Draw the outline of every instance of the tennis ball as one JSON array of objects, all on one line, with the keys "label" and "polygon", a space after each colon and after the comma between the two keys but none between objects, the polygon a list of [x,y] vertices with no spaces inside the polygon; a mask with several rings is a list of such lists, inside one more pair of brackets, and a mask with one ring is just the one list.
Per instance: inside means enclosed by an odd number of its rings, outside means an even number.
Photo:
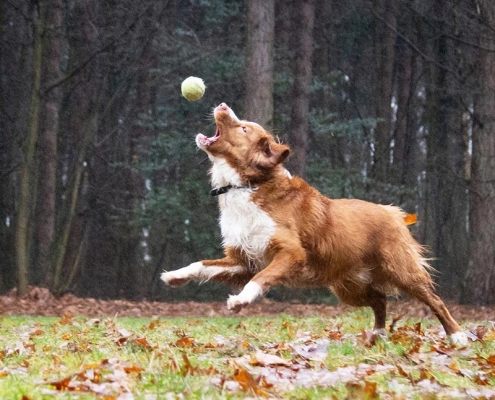
[{"label": "tennis ball", "polygon": [[182,94],[187,100],[191,101],[195,101],[200,99],[204,95],[206,87],[202,79],[197,77],[190,76],[183,81],[181,85],[181,90]]}]

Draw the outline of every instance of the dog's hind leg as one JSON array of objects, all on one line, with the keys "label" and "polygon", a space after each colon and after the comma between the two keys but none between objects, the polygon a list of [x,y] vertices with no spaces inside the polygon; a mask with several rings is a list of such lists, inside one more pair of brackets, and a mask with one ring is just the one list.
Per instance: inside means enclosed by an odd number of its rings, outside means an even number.
[{"label": "dog's hind leg", "polygon": [[386,322],[387,296],[383,293],[377,290],[370,286],[368,286],[366,295],[366,301],[368,306],[372,308],[375,317],[374,332],[376,335],[386,336],[387,334],[385,327]]},{"label": "dog's hind leg", "polygon": [[363,307],[370,307],[374,314],[374,333],[383,336],[387,335],[385,327],[386,321],[386,317],[387,299],[386,295],[369,284],[365,284],[354,281],[346,280],[337,285],[332,285],[332,290],[341,301],[352,306]]},{"label": "dog's hind leg", "polygon": [[405,292],[415,297],[429,307],[437,317],[444,328],[447,335],[453,335],[461,331],[460,327],[451,315],[442,300],[435,294],[431,285],[429,282],[415,282],[409,285],[401,287]]},{"label": "dog's hind leg", "polygon": [[434,284],[428,273],[422,269],[416,272],[401,274],[402,275],[393,274],[389,275],[389,279],[392,278],[394,284],[401,290],[414,297],[428,306],[436,316],[442,325],[446,333],[454,344],[463,346],[467,344],[467,337],[458,324],[451,315],[444,303],[435,292],[433,288]]}]

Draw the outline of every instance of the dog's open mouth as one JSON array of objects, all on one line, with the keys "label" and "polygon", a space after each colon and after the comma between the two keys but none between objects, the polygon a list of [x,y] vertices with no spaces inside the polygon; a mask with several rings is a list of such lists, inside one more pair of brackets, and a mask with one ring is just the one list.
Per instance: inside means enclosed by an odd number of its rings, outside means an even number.
[{"label": "dog's open mouth", "polygon": [[214,136],[210,137],[205,136],[204,134],[200,133],[197,136],[197,140],[198,144],[206,147],[209,146],[214,143],[220,138],[221,134],[221,133],[218,127],[217,128]]}]

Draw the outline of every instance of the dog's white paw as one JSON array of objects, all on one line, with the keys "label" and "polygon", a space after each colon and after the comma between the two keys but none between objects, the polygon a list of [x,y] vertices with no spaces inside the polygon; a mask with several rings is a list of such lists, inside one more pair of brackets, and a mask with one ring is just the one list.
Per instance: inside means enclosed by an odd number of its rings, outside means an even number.
[{"label": "dog's white paw", "polygon": [[249,304],[249,303],[246,299],[242,299],[239,295],[230,295],[228,300],[227,301],[227,308],[230,310],[236,312],[240,312],[241,308]]},{"label": "dog's white paw", "polygon": [[382,338],[385,339],[388,337],[388,334],[385,328],[380,328],[382,329],[375,329],[373,332],[373,334]]},{"label": "dog's white paw", "polygon": [[202,262],[195,262],[186,267],[176,270],[162,273],[161,278],[165,283],[171,286],[180,286],[185,284],[194,279],[197,279],[201,272],[203,268]]},{"label": "dog's white paw", "polygon": [[175,287],[180,286],[185,284],[191,280],[189,277],[184,274],[179,272],[180,271],[173,271],[169,272],[165,272],[161,274],[161,280],[165,282],[167,285]]},{"label": "dog's white paw", "polygon": [[250,304],[263,294],[263,290],[258,283],[251,281],[246,284],[246,285],[241,292],[237,295],[230,295],[227,304],[227,309],[238,312],[241,308],[249,304]]},{"label": "dog's white paw", "polygon": [[456,346],[460,347],[464,347],[468,345],[468,338],[465,332],[461,331],[459,331],[450,335],[449,338],[450,343]]}]

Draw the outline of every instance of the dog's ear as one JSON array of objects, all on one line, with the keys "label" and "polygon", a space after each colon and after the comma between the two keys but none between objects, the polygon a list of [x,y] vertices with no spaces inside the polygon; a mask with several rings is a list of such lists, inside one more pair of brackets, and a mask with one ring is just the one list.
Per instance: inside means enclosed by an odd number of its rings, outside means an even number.
[{"label": "dog's ear", "polygon": [[264,136],[259,139],[259,140],[256,146],[256,150],[252,160],[254,165],[259,168],[264,169],[268,169],[272,168],[281,163],[289,156],[290,150],[288,146],[274,142],[271,138]]}]

